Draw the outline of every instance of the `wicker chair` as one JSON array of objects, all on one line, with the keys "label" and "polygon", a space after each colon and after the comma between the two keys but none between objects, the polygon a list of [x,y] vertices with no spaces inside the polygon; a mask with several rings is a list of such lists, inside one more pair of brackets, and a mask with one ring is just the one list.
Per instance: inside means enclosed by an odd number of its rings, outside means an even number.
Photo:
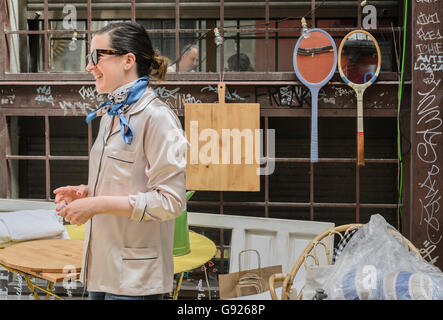
[{"label": "wicker chair", "polygon": [[[302,264],[306,269],[314,264],[307,262],[312,260],[315,265],[320,265],[322,261],[326,261],[326,263],[330,265],[333,263],[331,255],[331,248],[334,248],[334,237],[335,235],[339,236],[339,240],[344,239],[346,235],[356,228],[360,228],[363,224],[348,224],[329,229],[317,236],[311,241],[297,260],[290,273],[281,273],[275,274],[269,277],[269,285],[271,297],[274,300],[278,300],[275,288],[275,282],[282,282],[281,300],[301,300],[303,296],[303,286],[297,295],[296,289],[292,287],[295,278]],[[407,244],[410,251],[412,251],[421,256],[417,248],[407,239],[401,235],[398,231],[394,230],[388,229],[392,234],[401,239]],[[319,256],[317,247],[323,247],[324,257]]]}]

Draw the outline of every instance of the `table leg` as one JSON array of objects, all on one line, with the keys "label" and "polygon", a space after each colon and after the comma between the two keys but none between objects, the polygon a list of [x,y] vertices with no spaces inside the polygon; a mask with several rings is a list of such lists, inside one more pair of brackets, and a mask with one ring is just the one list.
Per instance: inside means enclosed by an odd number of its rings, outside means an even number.
[{"label": "table leg", "polygon": [[52,293],[53,286],[53,282],[48,281],[47,289],[46,290],[48,291],[46,295],[46,298],[44,299],[48,300],[51,294],[50,295],[50,291]]},{"label": "table leg", "polygon": [[184,272],[181,272],[180,275],[179,280],[178,280],[176,288],[173,295],[173,300],[177,300],[178,298],[178,293],[179,293],[182,281],[183,280]]},{"label": "table leg", "polygon": [[207,269],[204,265],[205,277],[208,288],[209,300],[211,300],[211,291],[208,278],[207,271]]},{"label": "table leg", "polygon": [[36,300],[40,300],[40,299],[37,293],[36,293],[34,285],[30,279],[30,277],[26,275],[24,275],[24,277],[27,283],[29,288],[33,295],[35,299]]},{"label": "table leg", "polygon": [[57,295],[52,292],[53,285],[54,283],[48,280],[48,284],[47,289],[42,288],[39,286],[33,283],[30,279],[31,277],[27,274],[21,271],[13,269],[4,265],[1,265],[2,267],[11,272],[16,273],[24,277],[31,292],[36,300],[41,300],[36,292],[36,288],[42,291],[47,293],[46,299],[48,299],[49,295],[51,295],[60,300],[65,300],[65,299]]}]

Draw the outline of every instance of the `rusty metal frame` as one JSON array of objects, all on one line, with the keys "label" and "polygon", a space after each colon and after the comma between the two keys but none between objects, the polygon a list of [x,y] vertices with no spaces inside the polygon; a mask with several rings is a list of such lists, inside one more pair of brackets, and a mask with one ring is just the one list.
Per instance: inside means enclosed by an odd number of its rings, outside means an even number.
[{"label": "rusty metal frame", "polygon": [[[64,30],[49,30],[48,11],[48,0],[44,0],[44,31],[12,31],[3,29],[5,14],[0,14],[0,72],[0,84],[25,84],[29,85],[38,84],[64,85],[73,84],[93,84],[92,77],[89,73],[63,74],[49,73],[49,35],[72,33]],[[224,0],[220,0],[219,10],[220,31],[222,36],[226,33],[265,33],[266,61],[265,72],[224,72],[224,44],[221,44],[219,57],[220,71],[216,73],[183,74],[179,72],[177,63],[177,74],[168,74],[167,79],[163,84],[186,85],[216,84],[220,81],[224,81],[228,84],[243,85],[271,85],[280,84],[301,85],[293,73],[275,72],[270,72],[270,33],[285,31],[300,32],[300,28],[270,28],[270,0],[265,0],[265,28],[224,28],[225,10]],[[355,208],[355,223],[360,223],[360,208],[377,208],[398,209],[402,204],[388,203],[384,204],[360,203],[360,174],[358,165],[355,169],[356,185],[356,201],[352,203],[320,203],[314,201],[314,173],[315,167],[309,158],[268,158],[268,150],[264,149],[264,153],[267,161],[299,163],[310,163],[310,197],[309,202],[277,202],[269,201],[269,175],[264,176],[264,201],[254,202],[234,202],[224,201],[224,193],[220,191],[220,201],[189,201],[191,206],[213,206],[219,208],[219,214],[224,214],[224,207],[232,206],[264,207],[265,217],[269,217],[269,207],[286,207],[309,208],[310,214],[310,220],[315,220],[315,208]],[[11,74],[6,72],[7,36],[13,34],[39,34],[44,35],[44,73],[29,73]],[[45,122],[45,155],[37,156],[15,155],[9,154],[10,150],[6,148],[0,152],[2,166],[12,160],[45,160],[46,181],[45,190],[47,200],[51,200],[50,179],[50,160],[76,160],[81,161],[88,160],[89,156],[52,156],[50,150],[50,133],[49,116],[63,116],[59,111],[41,109],[24,111],[4,112],[0,110],[0,130],[7,130],[6,116],[28,116],[35,115],[44,116]],[[155,30],[146,30],[150,33],[175,33],[176,59],[180,56],[179,40],[181,33],[205,33],[211,29],[180,29],[180,0],[175,0],[175,29]],[[262,110],[261,115],[264,119],[265,133],[269,126],[269,117],[310,117],[309,110]],[[91,29],[92,23],[92,0],[87,0],[87,19],[86,30],[78,30],[77,33],[87,35],[87,51],[94,33]],[[380,80],[375,85],[390,85],[399,83],[396,73],[387,72],[380,74]],[[357,163],[355,158],[321,158],[318,163]],[[396,117],[396,110],[368,110],[368,116],[375,117],[379,116]],[[223,274],[224,248],[223,230],[220,230],[220,241],[218,247],[221,253],[221,261],[220,270]],[[364,159],[368,163],[381,163],[398,164],[398,159]],[[320,116],[332,117],[336,116],[336,110],[319,110]],[[361,8],[359,0],[355,0],[357,4],[357,27],[361,28]],[[323,28],[329,32],[349,32],[356,28]],[[136,0],[131,0],[131,21],[136,21]],[[378,28],[376,32],[387,33],[402,30],[399,26],[392,28]],[[88,124],[88,154],[92,146],[92,125]],[[0,12],[5,12],[6,0],[0,0]],[[314,9],[311,14],[312,26],[316,26],[316,17]],[[349,116],[354,116],[353,110],[341,110],[340,116],[349,112]],[[10,185],[6,182],[6,194],[10,195]],[[336,79],[330,83],[337,85],[344,85]],[[311,0],[311,9],[315,8],[316,0]],[[183,117],[183,111],[179,110],[179,115]]]}]

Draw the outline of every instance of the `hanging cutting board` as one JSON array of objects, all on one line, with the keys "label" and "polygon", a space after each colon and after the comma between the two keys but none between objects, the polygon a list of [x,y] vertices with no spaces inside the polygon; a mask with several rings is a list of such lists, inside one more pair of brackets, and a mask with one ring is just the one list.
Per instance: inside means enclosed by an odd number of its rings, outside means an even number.
[{"label": "hanging cutting board", "polygon": [[260,145],[260,105],[256,103],[225,103],[225,84],[221,82],[218,86],[219,103],[209,103],[185,104],[185,124],[186,134],[191,146],[187,153],[186,186],[187,190],[230,191],[260,191],[259,159],[261,154]]}]

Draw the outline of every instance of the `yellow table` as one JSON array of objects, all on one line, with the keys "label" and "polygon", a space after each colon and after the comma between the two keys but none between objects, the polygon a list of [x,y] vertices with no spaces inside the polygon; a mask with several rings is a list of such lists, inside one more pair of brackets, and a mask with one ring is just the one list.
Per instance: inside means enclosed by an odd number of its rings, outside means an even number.
[{"label": "yellow table", "polygon": [[213,241],[204,236],[194,232],[190,231],[189,233],[190,247],[190,253],[183,255],[174,257],[174,274],[180,274],[180,276],[175,291],[174,289],[173,299],[177,300],[179,292],[185,271],[189,271],[199,267],[203,265],[207,262],[213,258],[216,253],[216,247]]}]

